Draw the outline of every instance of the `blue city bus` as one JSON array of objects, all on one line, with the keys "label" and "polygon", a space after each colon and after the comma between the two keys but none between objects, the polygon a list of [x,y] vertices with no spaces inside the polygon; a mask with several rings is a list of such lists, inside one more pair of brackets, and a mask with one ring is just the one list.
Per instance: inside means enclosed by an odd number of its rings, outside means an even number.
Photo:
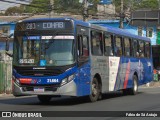
[{"label": "blue city bus", "polygon": [[123,91],[124,94],[130,94],[135,95],[138,91],[138,86],[150,82],[153,77],[153,70],[151,48],[151,44],[150,39],[134,35],[119,29],[118,28],[104,27],[99,26],[71,18],[43,18],[39,19],[34,19],[21,21],[16,24],[14,35],[13,54],[13,77],[12,81],[13,85],[13,95],[15,96],[36,95],[40,101],[46,103],[50,101],[52,97],[63,96],[73,96],[78,97],[83,96],[87,96],[91,102],[94,102],[101,98],[103,93],[115,91]]}]

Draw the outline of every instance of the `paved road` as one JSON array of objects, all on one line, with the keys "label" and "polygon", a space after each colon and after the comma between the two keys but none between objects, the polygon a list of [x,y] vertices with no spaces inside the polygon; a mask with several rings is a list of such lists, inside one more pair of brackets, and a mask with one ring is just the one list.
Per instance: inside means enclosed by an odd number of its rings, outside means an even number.
[{"label": "paved road", "polygon": [[[139,89],[139,93],[135,96],[130,95],[128,96],[124,96],[121,92],[111,93],[103,95],[103,99],[94,103],[90,103],[85,100],[87,99],[81,98],[55,98],[49,103],[44,105],[39,102],[36,96],[28,97],[18,97],[16,98],[11,96],[7,97],[0,97],[0,111],[160,111],[160,87],[156,87],[158,88],[141,88]],[[93,119],[97,119],[99,118],[95,118]],[[120,118],[116,118],[114,119],[118,119]],[[59,119],[61,118],[56,118]],[[91,118],[86,118],[89,119]],[[105,117],[104,120],[106,119]]]}]

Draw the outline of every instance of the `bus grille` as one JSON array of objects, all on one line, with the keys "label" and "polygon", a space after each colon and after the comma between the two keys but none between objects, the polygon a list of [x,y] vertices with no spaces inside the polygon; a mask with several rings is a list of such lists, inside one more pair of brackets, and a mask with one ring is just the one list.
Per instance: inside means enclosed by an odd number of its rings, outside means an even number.
[{"label": "bus grille", "polygon": [[52,92],[56,91],[59,86],[60,85],[56,85],[46,86],[36,86],[23,85],[22,88],[24,92],[30,91],[34,91],[34,89],[35,87],[39,88],[37,87],[42,88],[44,88],[44,91],[54,91]]},{"label": "bus grille", "polygon": [[45,69],[35,70],[32,68],[28,68],[16,67],[15,69],[17,72],[18,73],[21,75],[26,76],[56,76],[62,73],[63,73],[63,71],[56,69]]}]

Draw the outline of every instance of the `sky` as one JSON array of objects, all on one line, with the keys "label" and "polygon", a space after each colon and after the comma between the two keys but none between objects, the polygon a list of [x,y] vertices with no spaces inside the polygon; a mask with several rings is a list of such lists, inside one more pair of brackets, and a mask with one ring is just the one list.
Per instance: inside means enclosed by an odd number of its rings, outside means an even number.
[{"label": "sky", "polygon": [[[16,6],[20,5],[18,4],[13,3],[3,2],[4,1],[9,1],[14,2],[23,3],[27,4],[29,2],[27,1],[32,1],[30,0],[0,0],[0,10],[5,10],[10,7]],[[26,2],[25,3],[25,1],[26,1]]]}]

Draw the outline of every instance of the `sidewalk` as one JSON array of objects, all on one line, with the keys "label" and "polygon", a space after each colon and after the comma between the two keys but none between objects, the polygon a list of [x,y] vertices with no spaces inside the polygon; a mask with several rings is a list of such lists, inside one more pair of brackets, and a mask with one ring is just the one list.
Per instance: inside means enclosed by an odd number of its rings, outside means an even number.
[{"label": "sidewalk", "polygon": [[160,87],[160,81],[151,81],[150,83],[140,86],[141,87]]},{"label": "sidewalk", "polygon": [[3,93],[5,94],[0,94],[0,98],[10,97],[14,97],[13,96],[12,94],[7,94]]}]

